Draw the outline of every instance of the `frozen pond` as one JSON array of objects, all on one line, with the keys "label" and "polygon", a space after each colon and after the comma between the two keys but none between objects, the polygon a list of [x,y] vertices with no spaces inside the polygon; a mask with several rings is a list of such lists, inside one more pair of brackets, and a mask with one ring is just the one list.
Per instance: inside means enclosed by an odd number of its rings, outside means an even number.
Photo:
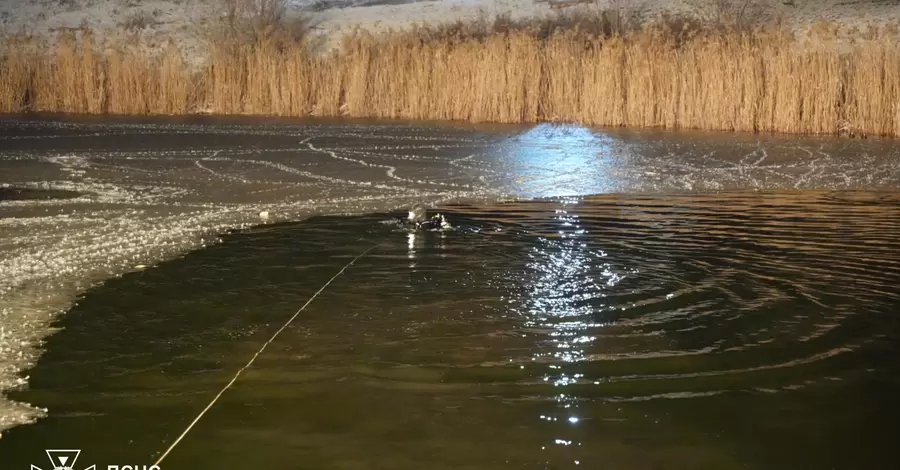
[{"label": "frozen pond", "polygon": [[[359,214],[398,208],[416,200],[428,203],[615,193],[671,194],[734,190],[896,190],[900,184],[900,156],[893,142],[720,134],[611,131],[562,126],[506,127],[243,120],[193,120],[189,122],[154,120],[50,120],[0,119],[0,339],[0,390],[24,386],[23,370],[38,357],[40,341],[47,336],[52,318],[72,305],[78,293],[95,283],[213,243],[224,230],[261,223],[260,212],[268,212],[268,222],[301,219],[313,214]],[[36,419],[44,412],[23,403],[0,402],[0,430]]]}]

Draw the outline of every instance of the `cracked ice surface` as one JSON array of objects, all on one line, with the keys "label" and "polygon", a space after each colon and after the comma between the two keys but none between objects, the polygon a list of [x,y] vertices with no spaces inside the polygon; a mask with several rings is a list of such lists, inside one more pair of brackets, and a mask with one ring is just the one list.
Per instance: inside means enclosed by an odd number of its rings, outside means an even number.
[{"label": "cracked ice surface", "polygon": [[[260,223],[259,211],[269,211],[269,222],[300,219],[313,214],[359,213],[395,209],[415,201],[434,204],[455,199],[564,196],[617,192],[674,192],[740,189],[896,189],[900,180],[900,158],[893,142],[713,134],[609,131],[566,126],[488,127],[420,125],[264,123],[258,120],[179,124],[170,121],[126,122],[119,120],[56,121],[0,119],[0,186],[76,191],[75,198],[0,200],[0,392],[28,385],[23,371],[35,361],[54,317],[67,309],[88,286],[214,242],[218,232]],[[0,398],[0,430],[37,419],[46,411]]]}]

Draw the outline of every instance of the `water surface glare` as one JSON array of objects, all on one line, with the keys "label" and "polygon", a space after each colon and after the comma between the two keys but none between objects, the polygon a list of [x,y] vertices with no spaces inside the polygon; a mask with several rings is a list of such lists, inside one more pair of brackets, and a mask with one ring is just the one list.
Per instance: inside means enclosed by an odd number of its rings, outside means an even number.
[{"label": "water surface glare", "polygon": [[145,271],[125,275],[88,292],[58,323],[27,389],[11,398],[49,408],[49,418],[10,431],[0,442],[5,468],[23,468],[42,459],[44,447],[82,448],[84,464],[148,463],[163,451],[260,345],[345,263],[375,243],[376,248],[337,279],[264,353],[163,463],[166,470],[219,468],[312,469],[798,469],[896,469],[896,444],[900,431],[900,319],[900,196],[894,192],[786,192],[679,195],[602,196],[480,206],[456,205],[445,207],[457,231],[410,234],[379,222],[387,216],[317,217],[298,224],[270,226],[228,236],[223,242]]}]

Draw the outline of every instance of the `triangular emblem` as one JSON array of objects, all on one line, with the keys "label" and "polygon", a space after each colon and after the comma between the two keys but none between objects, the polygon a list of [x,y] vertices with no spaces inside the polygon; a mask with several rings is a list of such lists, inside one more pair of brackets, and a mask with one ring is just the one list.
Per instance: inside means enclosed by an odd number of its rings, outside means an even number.
[{"label": "triangular emblem", "polygon": [[54,466],[54,470],[68,469],[72,469],[80,453],[80,450],[46,450],[46,452],[51,461],[52,465]]}]

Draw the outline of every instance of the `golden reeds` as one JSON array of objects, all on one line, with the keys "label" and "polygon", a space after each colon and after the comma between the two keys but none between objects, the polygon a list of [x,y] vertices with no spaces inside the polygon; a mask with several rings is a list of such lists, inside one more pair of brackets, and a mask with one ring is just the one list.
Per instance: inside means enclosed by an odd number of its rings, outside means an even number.
[{"label": "golden reeds", "polygon": [[900,47],[892,33],[873,33],[842,44],[827,38],[804,42],[780,30],[677,27],[656,23],[634,31],[610,27],[557,29],[543,22],[520,28],[505,23],[501,26],[456,24],[442,28],[420,28],[377,35],[358,31],[345,37],[340,52],[317,56],[305,39],[291,40],[270,36],[249,40],[212,41],[204,70],[192,72],[174,46],[152,53],[138,47],[103,50],[90,34],[61,33],[55,46],[38,45],[19,38],[6,38],[0,58],[0,112],[11,113],[29,110],[83,113],[143,114],[183,114],[195,112],[292,116],[312,115],[505,122],[565,121],[595,125],[802,133],[850,132],[859,135],[900,136]]},{"label": "golden reeds", "polygon": [[29,43],[26,39],[17,37],[8,37],[5,42],[0,63],[0,113],[15,113],[24,110],[28,101],[28,94],[32,87],[31,80],[34,73],[34,64],[31,55],[27,50]]}]

